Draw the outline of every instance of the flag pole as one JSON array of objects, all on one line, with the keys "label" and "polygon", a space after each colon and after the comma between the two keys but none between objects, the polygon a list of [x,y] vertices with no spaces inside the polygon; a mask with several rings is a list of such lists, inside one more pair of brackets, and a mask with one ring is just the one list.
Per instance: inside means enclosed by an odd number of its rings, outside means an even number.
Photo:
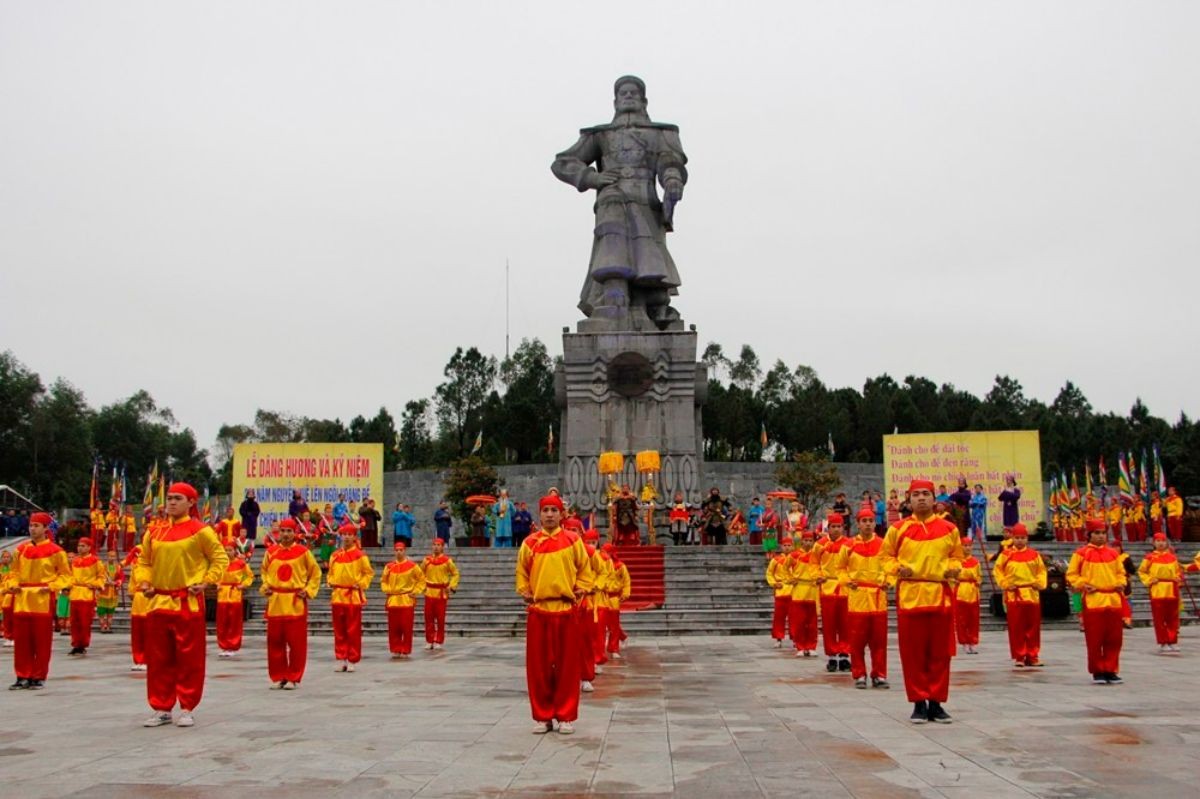
[{"label": "flag pole", "polygon": [[510,334],[509,321],[510,315],[509,311],[510,307],[509,298],[509,276],[510,270],[508,258],[506,256],[505,271],[505,359],[508,360],[509,356]]}]

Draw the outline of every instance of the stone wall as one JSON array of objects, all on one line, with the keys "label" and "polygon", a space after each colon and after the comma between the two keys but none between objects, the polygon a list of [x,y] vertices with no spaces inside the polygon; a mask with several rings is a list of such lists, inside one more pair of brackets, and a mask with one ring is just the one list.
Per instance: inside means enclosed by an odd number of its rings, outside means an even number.
[{"label": "stone wall", "polygon": [[[397,502],[410,504],[417,519],[416,541],[429,541],[433,530],[432,515],[444,492],[444,472],[436,470],[416,470],[385,473],[384,478],[384,505],[381,509],[384,519],[383,527],[389,544],[391,540],[391,514]],[[737,503],[746,503],[752,497],[777,487],[774,478],[775,463],[707,463],[703,465],[705,480],[703,491],[714,485]],[[528,465],[496,467],[503,484],[514,501],[536,502],[558,478],[558,464],[533,464]],[[842,489],[852,498],[860,495],[863,490],[879,490],[883,484],[883,464],[836,464],[842,479]],[[456,533],[460,528],[461,522],[456,521]],[[700,495],[688,498],[698,501]]]}]

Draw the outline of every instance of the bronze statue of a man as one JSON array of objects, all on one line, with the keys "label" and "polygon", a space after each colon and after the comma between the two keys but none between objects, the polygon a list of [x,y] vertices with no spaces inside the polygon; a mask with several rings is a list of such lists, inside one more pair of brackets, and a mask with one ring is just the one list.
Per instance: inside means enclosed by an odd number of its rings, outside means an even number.
[{"label": "bronze statue of a man", "polygon": [[[646,111],[647,101],[644,81],[634,76],[623,76],[614,83],[614,117],[612,123],[583,129],[579,139],[570,149],[558,154],[551,168],[556,177],[581,191],[596,189],[594,238],[588,274],[578,307],[589,317],[599,317],[621,322],[645,314],[659,329],[666,329],[679,315],[670,305],[670,295],[677,294],[680,278],[666,245],[665,234],[672,229],[673,211],[687,181],[686,156],[681,147],[677,125],[652,122]],[[660,199],[655,182],[661,184],[664,196]]]}]

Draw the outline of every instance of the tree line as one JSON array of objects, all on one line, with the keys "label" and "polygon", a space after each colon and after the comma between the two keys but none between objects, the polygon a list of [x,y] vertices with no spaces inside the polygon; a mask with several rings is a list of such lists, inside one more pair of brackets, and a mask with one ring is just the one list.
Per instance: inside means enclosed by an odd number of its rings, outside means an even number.
[{"label": "tree line", "polygon": [[866,379],[862,389],[826,387],[812,368],[802,365],[790,368],[780,360],[765,371],[753,348],[744,344],[736,358],[728,357],[719,344],[711,343],[701,356],[709,371],[709,395],[702,414],[706,460],[762,460],[764,427],[768,444],[767,458],[790,460],[798,453],[827,449],[832,441],[837,461],[882,463],[882,436],[893,433],[1039,430],[1043,473],[1093,465],[1102,454],[1109,465],[1116,463],[1117,450],[1150,451],[1156,443],[1161,447],[1164,470],[1182,494],[1200,494],[1200,426],[1183,413],[1174,424],[1152,415],[1140,398],[1135,399],[1128,414],[1096,413],[1080,388],[1068,380],[1049,404],[1027,396],[1021,384],[1011,376],[999,375],[982,399],[947,382],[939,386],[927,378],[910,375],[899,381],[886,374]]},{"label": "tree line", "polygon": [[[193,433],[142,389],[124,400],[93,409],[78,389],[61,377],[48,386],[10,352],[0,353],[0,480],[48,507],[85,505],[93,465],[98,459],[105,475],[114,464],[125,469],[132,490],[139,492],[153,463],[176,479],[187,479],[218,494],[230,492],[233,445],[245,442],[383,442],[385,470],[444,468],[472,453],[490,464],[547,462],[557,458],[549,436],[558,437],[559,413],[554,401],[553,375],[556,362],[539,339],[525,339],[507,359],[486,356],[477,347],[455,348],[443,370],[443,379],[429,396],[406,401],[398,423],[385,406],[370,418],[360,414],[349,420],[311,418],[288,411],[258,409],[251,420],[221,425],[212,451],[200,448]],[[794,460],[799,453],[826,451],[832,441],[836,461],[881,462],[883,436],[896,431],[904,433],[1039,429],[1044,471],[1080,467],[1102,455],[1113,465],[1117,450],[1142,451],[1158,443],[1169,480],[1185,494],[1200,494],[1200,427],[1184,414],[1173,424],[1153,415],[1138,398],[1127,415],[1095,412],[1081,390],[1068,380],[1050,404],[1026,396],[1018,380],[1000,374],[984,397],[913,375],[898,381],[886,374],[866,379],[862,388],[828,388],[808,365],[789,367],[780,360],[765,370],[751,346],[743,344],[736,358],[728,357],[719,343],[710,343],[701,356],[709,372],[708,400],[703,410],[704,457],[713,461]]]}]

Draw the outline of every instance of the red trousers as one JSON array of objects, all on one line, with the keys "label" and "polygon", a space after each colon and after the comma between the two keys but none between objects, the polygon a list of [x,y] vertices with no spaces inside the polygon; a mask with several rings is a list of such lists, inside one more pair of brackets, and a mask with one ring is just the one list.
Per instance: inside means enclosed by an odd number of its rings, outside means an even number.
[{"label": "red trousers", "polygon": [[596,636],[595,631],[596,623],[593,610],[588,603],[580,605],[578,609],[579,618],[578,624],[580,655],[580,680],[591,681],[595,679],[595,671],[596,661],[594,648]]},{"label": "red trousers", "polygon": [[443,644],[445,639],[445,622],[447,606],[447,598],[443,597],[439,598],[426,596],[424,603],[425,638],[427,643]]},{"label": "red trousers", "polygon": [[796,651],[816,651],[818,644],[817,602],[813,601],[798,601],[791,601],[788,613],[788,619],[790,623],[790,636]]},{"label": "red trousers", "polygon": [[335,659],[357,663],[361,660],[362,638],[362,605],[332,604],[332,620],[334,636],[334,651]]},{"label": "red trousers", "polygon": [[1182,541],[1182,517],[1177,517],[1167,516],[1167,533],[1169,538],[1176,541]]},{"label": "red trousers", "polygon": [[939,702],[947,701],[948,697],[951,658],[953,647],[952,615],[949,609],[934,609],[901,610],[897,613],[899,650],[908,702],[931,700]]},{"label": "red trousers", "polygon": [[284,681],[299,683],[302,679],[306,667],[307,651],[307,614],[300,616],[273,616],[267,618],[267,658],[269,679],[274,683]]},{"label": "red trousers", "polygon": [[1085,638],[1087,648],[1088,672],[1094,675],[1100,673],[1119,673],[1119,655],[1123,640],[1124,627],[1120,608],[1100,608],[1098,609],[1084,609],[1083,614]]},{"label": "red trousers", "polygon": [[527,615],[526,664],[527,684],[533,720],[542,722],[557,721],[574,721],[578,716],[580,685],[578,615],[574,610],[552,613],[530,608]]},{"label": "red trousers", "polygon": [[624,636],[620,621],[620,612],[619,608],[610,608],[606,610],[605,619],[605,629],[607,640],[606,648],[608,653],[619,653],[620,649],[620,645]]},{"label": "red trousers", "polygon": [[242,645],[244,622],[244,610],[242,602],[218,602],[216,613],[216,635],[219,648],[224,651],[239,651]]},{"label": "red trousers", "polygon": [[3,617],[0,621],[0,634],[6,640],[14,640],[14,628],[13,624],[14,614],[13,608],[11,606],[3,611]]},{"label": "red trousers", "polygon": [[133,548],[135,535],[134,532],[128,531],[123,533],[122,542],[122,552],[128,552]]},{"label": "red trousers", "polygon": [[608,614],[611,612],[606,608],[601,607],[597,609],[596,619],[593,632],[594,652],[594,660],[597,665],[602,665],[608,663],[606,641],[608,626]]},{"label": "red trousers", "polygon": [[105,528],[93,528],[91,535],[93,539],[93,552],[99,552],[103,551],[107,533]]},{"label": "red trousers", "polygon": [[829,656],[849,654],[849,646],[847,634],[848,598],[835,596],[821,596],[822,632],[825,654]]},{"label": "red trousers", "polygon": [[886,611],[871,613],[847,613],[848,641],[852,678],[867,677],[865,653],[868,646],[870,650],[871,662],[870,677],[875,678],[887,678],[887,651],[888,615]]},{"label": "red trousers", "polygon": [[979,641],[980,621],[980,606],[978,602],[960,602],[955,599],[953,607],[953,613],[958,643],[966,645],[978,645]]},{"label": "red trousers", "polygon": [[1159,645],[1177,644],[1180,623],[1178,598],[1163,598],[1159,599],[1151,599],[1151,609],[1156,641]]},{"label": "red trousers", "polygon": [[1164,532],[1163,527],[1163,521],[1161,517],[1155,519],[1151,519],[1150,524],[1150,529],[1152,534]]},{"label": "red trousers", "polygon": [[141,665],[146,663],[146,648],[145,644],[146,630],[146,616],[136,616],[130,615],[130,640],[132,661],[134,664]]},{"label": "red trousers", "polygon": [[780,596],[776,595],[774,599],[774,611],[772,621],[772,630],[771,635],[774,640],[781,641],[787,634],[789,625],[788,623],[791,601],[790,596]]},{"label": "red trousers", "polygon": [[34,680],[45,680],[48,675],[54,629],[54,618],[49,614],[21,614],[13,616],[14,646],[14,669],[16,678]]},{"label": "red trousers", "polygon": [[92,629],[96,606],[94,601],[89,602],[83,601],[70,601],[69,606],[69,617],[70,639],[72,647],[86,648],[90,646]]},{"label": "red trousers", "polygon": [[1127,539],[1132,542],[1140,542],[1145,540],[1146,525],[1145,521],[1138,521],[1136,522],[1126,522],[1125,525]]},{"label": "red trousers", "polygon": [[147,699],[149,704],[155,711],[170,712],[177,702],[182,710],[191,711],[200,703],[204,687],[206,648],[206,628],[202,602],[198,613],[151,612],[146,618]]},{"label": "red trousers", "polygon": [[387,610],[388,624],[388,637],[389,651],[394,654],[411,654],[413,643],[413,632],[415,612],[415,606],[411,605],[406,607],[389,606]]},{"label": "red trousers", "polygon": [[1040,651],[1041,611],[1040,602],[1019,602],[1009,601],[1006,606],[1007,627],[1011,658],[1015,661],[1038,659]]}]

